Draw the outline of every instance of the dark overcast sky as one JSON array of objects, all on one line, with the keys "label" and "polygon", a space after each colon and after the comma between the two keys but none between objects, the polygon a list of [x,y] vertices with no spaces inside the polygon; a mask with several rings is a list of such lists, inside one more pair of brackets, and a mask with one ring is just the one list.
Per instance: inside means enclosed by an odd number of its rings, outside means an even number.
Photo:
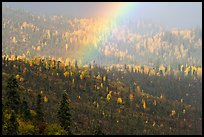
[{"label": "dark overcast sky", "polygon": [[[142,2],[137,4],[138,5],[134,7],[134,9],[126,13],[126,14],[139,18],[149,19],[155,22],[174,27],[193,27],[198,26],[202,27],[202,3],[200,2],[190,2],[186,3],[182,2],[178,3],[178,2],[173,3],[165,2],[164,3],[160,2]],[[111,6],[114,4],[111,2],[59,2],[54,2],[56,3],[50,2],[51,3],[43,2],[7,2],[6,4],[10,6],[10,7],[24,9],[32,11],[39,13],[48,14],[55,14],[68,15],[82,17],[92,16],[99,15],[99,16],[104,14],[102,13],[108,13],[109,10],[110,12]]]}]

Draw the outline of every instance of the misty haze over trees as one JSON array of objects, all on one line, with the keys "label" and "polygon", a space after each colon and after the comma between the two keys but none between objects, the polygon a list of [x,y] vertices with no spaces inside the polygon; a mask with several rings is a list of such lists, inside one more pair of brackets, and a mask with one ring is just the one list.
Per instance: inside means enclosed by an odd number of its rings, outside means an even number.
[{"label": "misty haze over trees", "polygon": [[[20,10],[16,10],[5,7],[3,7],[3,14],[2,27],[3,31],[2,40],[2,51],[3,55],[27,55],[26,53],[30,53],[28,57],[35,57],[42,56],[65,60],[72,60],[76,59],[80,64],[87,64],[95,60],[99,65],[122,64],[128,63],[129,64],[138,64],[151,66],[163,64],[177,67],[177,64],[184,64],[200,66],[202,65],[202,32],[201,28],[167,30],[165,28],[155,24],[151,24],[142,20],[136,20],[128,18],[116,24],[116,22],[110,19],[100,18],[72,18],[61,16],[51,16],[35,15],[31,13]],[[87,57],[86,53],[94,50],[94,54]],[[104,33],[100,34],[104,29],[108,29]],[[87,59],[83,60],[86,55]]]}]

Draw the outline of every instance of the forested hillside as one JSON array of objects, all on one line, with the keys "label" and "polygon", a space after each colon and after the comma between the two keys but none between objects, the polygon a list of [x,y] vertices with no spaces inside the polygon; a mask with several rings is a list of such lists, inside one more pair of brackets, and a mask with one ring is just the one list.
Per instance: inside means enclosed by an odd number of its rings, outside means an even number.
[{"label": "forested hillside", "polygon": [[33,57],[45,56],[54,58],[56,60],[60,59],[64,60],[77,60],[81,64],[87,64],[94,60],[100,65],[117,64],[138,64],[158,67],[160,64],[171,65],[177,68],[177,64],[184,64],[201,66],[202,62],[202,28],[186,29],[170,29],[141,20],[136,20],[133,18],[127,18],[119,22],[118,22],[113,19],[103,17],[93,18],[76,18],[63,16],[39,15],[19,10],[3,7],[2,32],[2,53],[6,55],[17,55]]},{"label": "forested hillside", "polygon": [[[95,64],[90,64],[89,66],[79,67],[77,63],[68,65],[52,60],[43,60],[38,58],[30,60],[26,59],[18,59],[14,60],[4,58],[2,61],[2,83],[3,127],[3,134],[7,134],[9,127],[9,117],[11,117],[9,101],[14,97],[14,101],[18,95],[19,101],[13,108],[19,109],[15,117],[19,124],[18,134],[108,134],[201,134],[202,126],[201,127],[202,113],[202,78],[196,73],[190,73],[186,76],[182,70],[175,75],[173,70],[169,71],[155,71],[159,74],[148,73],[152,70],[145,72],[144,68],[137,68],[136,66],[131,69],[125,65],[123,71],[116,67],[108,68],[99,67]],[[70,128],[71,132],[69,132],[61,125],[58,116],[58,112],[65,111],[59,107],[64,93],[69,103],[68,107],[71,117]],[[9,85],[9,79],[13,75],[17,82],[16,94],[8,94],[10,90],[7,89]],[[25,104],[27,112],[23,109]],[[37,103],[40,99],[42,103]]]},{"label": "forested hillside", "polygon": [[28,11],[13,8],[3,5],[2,14],[2,135],[128,135],[202,135],[202,129],[202,28],[196,27],[187,29],[169,28],[144,19],[138,19],[126,17],[118,21],[116,17],[109,18],[105,16],[91,17],[74,17],[59,15],[53,15],[39,14]]}]

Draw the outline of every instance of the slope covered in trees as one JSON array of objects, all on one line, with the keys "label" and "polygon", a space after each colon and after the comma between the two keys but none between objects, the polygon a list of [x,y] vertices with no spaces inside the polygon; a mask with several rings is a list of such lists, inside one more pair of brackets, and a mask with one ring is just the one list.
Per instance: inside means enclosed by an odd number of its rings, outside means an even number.
[{"label": "slope covered in trees", "polygon": [[[63,63],[58,64],[53,60],[32,59],[16,60],[7,59],[2,59],[2,87],[3,122],[3,134],[7,134],[9,122],[15,119],[19,123],[17,134],[69,134],[71,130],[71,134],[201,134],[202,128],[201,122],[202,118],[202,78],[198,75],[191,74],[187,75],[178,70],[181,74],[175,73],[167,74],[168,71],[152,74],[144,71],[145,66],[138,70],[137,67],[129,68],[129,66],[124,66],[124,70],[115,66],[108,69],[103,67],[97,67],[96,63],[88,66],[80,67],[77,63],[65,66]],[[6,90],[7,81],[12,73],[18,81],[18,90],[16,90],[20,97],[20,104],[25,104],[26,100],[31,117],[27,119],[24,117],[25,113],[22,109],[14,117],[11,110],[5,104],[10,99],[5,97],[10,90]],[[61,124],[59,117],[66,117],[65,113],[61,113],[65,107],[61,104],[69,104],[66,113],[68,110],[71,117],[68,124]],[[158,67],[155,71],[160,72]],[[65,127],[70,125],[70,129]],[[68,103],[62,103],[66,100]]]},{"label": "slope covered in trees", "polygon": [[81,18],[67,17],[59,15],[40,15],[26,11],[14,9],[8,7],[4,5],[2,11],[2,134],[7,135],[90,135],[117,135],[121,134],[138,135],[150,134],[162,135],[183,134],[187,135],[198,134],[202,134],[202,32],[201,28],[183,29],[168,29],[162,26],[142,20],[137,20],[130,18],[125,18],[119,22],[114,18],[99,17]]},{"label": "slope covered in trees", "polygon": [[178,64],[184,64],[201,66],[202,58],[201,59],[202,51],[202,32],[201,28],[183,29],[170,29],[141,20],[136,20],[128,18],[119,22],[114,20],[103,17],[99,18],[77,18],[62,16],[51,16],[39,15],[28,12],[13,9],[3,6],[2,32],[2,53],[5,55],[18,55],[32,57],[44,56],[47,57],[52,57],[56,59],[71,60],[78,60],[78,64],[87,64],[94,60],[100,65],[117,64],[133,64],[150,65],[156,67],[161,64],[170,65],[175,67]]}]

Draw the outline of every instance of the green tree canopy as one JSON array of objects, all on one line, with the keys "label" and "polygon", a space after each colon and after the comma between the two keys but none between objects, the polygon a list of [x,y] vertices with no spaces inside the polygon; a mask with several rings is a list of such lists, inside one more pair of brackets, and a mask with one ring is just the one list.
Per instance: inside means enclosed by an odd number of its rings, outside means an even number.
[{"label": "green tree canopy", "polygon": [[67,93],[64,93],[61,101],[60,102],[60,107],[58,111],[58,116],[60,123],[61,127],[62,127],[69,133],[67,134],[71,134],[70,125],[71,127],[71,116],[70,111],[69,104],[67,96]]}]

